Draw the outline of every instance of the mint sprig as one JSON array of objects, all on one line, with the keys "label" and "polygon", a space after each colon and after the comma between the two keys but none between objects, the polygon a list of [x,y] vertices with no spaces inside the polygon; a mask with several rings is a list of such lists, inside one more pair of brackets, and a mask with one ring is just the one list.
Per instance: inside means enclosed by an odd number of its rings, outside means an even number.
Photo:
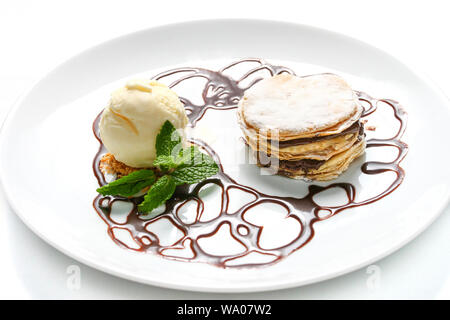
[{"label": "mint sprig", "polygon": [[156,179],[155,173],[151,170],[139,170],[112,182],[96,190],[103,195],[117,195],[129,197],[137,193],[146,187],[151,186],[143,200],[138,206],[138,211],[142,213],[146,213],[150,212],[164,203],[173,196],[176,186],[197,183],[207,178],[216,174],[219,170],[217,163],[208,155],[200,151],[197,147],[193,146],[183,149],[181,137],[174,126],[167,120],[163,125],[156,139],[156,153],[157,157],[152,164],[159,170],[160,179]]}]

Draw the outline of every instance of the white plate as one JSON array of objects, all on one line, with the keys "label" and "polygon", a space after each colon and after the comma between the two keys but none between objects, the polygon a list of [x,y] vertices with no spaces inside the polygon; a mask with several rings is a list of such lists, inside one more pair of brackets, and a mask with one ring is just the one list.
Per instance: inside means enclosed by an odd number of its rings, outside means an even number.
[{"label": "white plate", "polygon": [[[260,291],[297,286],[332,278],[369,264],[391,253],[413,239],[433,221],[447,204],[450,192],[450,172],[443,163],[449,156],[447,125],[450,121],[448,101],[432,84],[391,56],[368,45],[341,35],[305,26],[278,22],[239,20],[221,20],[185,23],[146,30],[113,40],[81,53],[55,69],[35,85],[13,109],[4,125],[1,138],[1,177],[7,197],[15,211],[32,230],[53,246],[74,258],[100,270],[125,278],[153,285],[199,291],[233,292]],[[411,149],[402,164],[407,174],[402,185],[390,195],[374,204],[345,211],[315,226],[316,235],[309,244],[282,261],[269,267],[246,269],[223,269],[205,264],[173,261],[149,254],[141,254],[119,248],[106,234],[106,226],[91,207],[97,185],[90,165],[99,145],[91,132],[92,121],[105,104],[112,89],[122,84],[125,79],[139,75],[149,77],[162,70],[181,65],[218,68],[241,57],[260,57],[272,62],[290,67],[300,74],[329,71],[342,75],[357,89],[379,98],[391,98],[401,102],[410,116],[405,140]],[[299,195],[293,190],[304,190],[306,183],[275,177],[252,175],[251,168],[237,173],[248,183],[263,191],[287,195]],[[214,118],[233,120],[235,111],[209,111],[201,122],[214,127]],[[361,180],[364,191],[371,192],[383,183],[382,179],[368,184]],[[217,112],[230,115],[221,118]],[[360,179],[349,173],[349,179]],[[382,127],[387,125],[381,121],[377,125]],[[382,157],[393,156],[387,152]]]}]

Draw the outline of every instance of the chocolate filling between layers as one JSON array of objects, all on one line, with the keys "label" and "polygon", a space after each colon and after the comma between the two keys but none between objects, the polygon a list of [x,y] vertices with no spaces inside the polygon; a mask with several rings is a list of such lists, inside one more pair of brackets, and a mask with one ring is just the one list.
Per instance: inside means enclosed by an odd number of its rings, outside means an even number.
[{"label": "chocolate filling between layers", "polygon": [[[269,167],[278,160],[278,167],[282,170],[283,169],[289,169],[293,170],[302,169],[305,174],[310,170],[316,170],[320,168],[327,160],[304,159],[296,160],[279,160],[276,157],[270,156],[263,152],[258,152],[257,156],[257,160],[259,165],[265,167]],[[340,133],[332,135],[320,137],[296,139],[297,140],[310,140],[310,143],[321,140],[329,139],[346,134],[358,132],[358,137],[355,143],[359,143],[365,134],[364,131],[364,127],[360,121],[357,121],[351,126],[345,130]]]},{"label": "chocolate filling between layers", "polygon": [[309,170],[313,169],[318,170],[327,160],[303,159],[291,161],[289,160],[279,160],[274,157],[270,157],[266,154],[262,152],[258,152],[256,156],[258,164],[263,167],[272,167],[273,164],[277,164],[280,169],[289,169],[293,170],[302,169],[306,174]]},{"label": "chocolate filling between layers", "polygon": [[[335,134],[324,136],[311,137],[305,138],[301,138],[290,140],[282,141],[278,141],[278,144],[279,148],[289,147],[292,146],[303,145],[313,143],[319,141],[330,139],[348,134],[355,133],[359,131],[361,135],[361,130],[364,130],[363,127],[362,123],[358,120],[349,127],[341,132]],[[273,140],[268,140],[268,143],[271,144]]]}]

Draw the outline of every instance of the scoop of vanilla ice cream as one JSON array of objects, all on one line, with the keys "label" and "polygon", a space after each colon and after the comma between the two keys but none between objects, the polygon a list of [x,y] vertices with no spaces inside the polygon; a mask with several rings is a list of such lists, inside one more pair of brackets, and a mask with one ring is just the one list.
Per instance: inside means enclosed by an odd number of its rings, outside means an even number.
[{"label": "scoop of vanilla ice cream", "polygon": [[134,168],[151,167],[156,155],[155,143],[156,137],[165,121],[169,120],[177,129],[184,129],[188,122],[184,107],[175,92],[163,84],[153,80],[134,80],[129,82],[123,87],[118,89],[112,93],[109,104],[103,111],[100,122],[100,136],[106,148],[119,161]]}]

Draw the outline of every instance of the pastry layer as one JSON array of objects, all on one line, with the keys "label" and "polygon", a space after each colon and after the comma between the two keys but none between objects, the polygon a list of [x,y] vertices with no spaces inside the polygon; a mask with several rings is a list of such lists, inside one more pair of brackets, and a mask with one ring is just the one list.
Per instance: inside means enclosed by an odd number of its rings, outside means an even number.
[{"label": "pastry layer", "polygon": [[300,138],[331,135],[341,132],[349,127],[360,118],[363,109],[356,95],[347,83],[341,78],[332,74],[322,74],[300,77],[287,74],[282,74],[262,80],[246,91],[244,96],[239,103],[238,114],[240,123],[243,128],[254,131],[256,135],[270,139],[272,135],[276,134],[279,141],[291,140]]}]

